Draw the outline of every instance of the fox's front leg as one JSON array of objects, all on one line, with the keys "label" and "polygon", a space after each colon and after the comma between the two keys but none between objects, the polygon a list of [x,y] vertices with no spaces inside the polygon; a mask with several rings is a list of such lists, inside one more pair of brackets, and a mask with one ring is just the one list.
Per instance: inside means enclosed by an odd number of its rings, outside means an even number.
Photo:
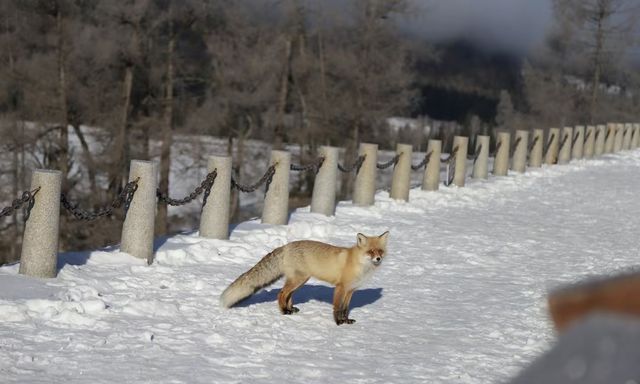
[{"label": "fox's front leg", "polygon": [[356,321],[352,319],[348,319],[349,304],[353,290],[346,291],[342,284],[338,284],[335,289],[333,303],[334,319],[337,325],[340,325],[344,323],[348,324],[352,324]]}]

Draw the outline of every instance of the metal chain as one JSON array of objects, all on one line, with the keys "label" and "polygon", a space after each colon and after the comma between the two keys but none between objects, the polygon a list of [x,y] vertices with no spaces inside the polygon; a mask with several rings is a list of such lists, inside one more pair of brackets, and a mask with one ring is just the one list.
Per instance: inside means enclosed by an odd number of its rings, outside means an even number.
[{"label": "metal chain", "polygon": [[606,141],[610,135],[613,130],[608,128],[608,126],[606,130],[605,141]]},{"label": "metal chain", "polygon": [[33,206],[34,198],[36,194],[42,187],[38,187],[32,191],[26,191],[22,192],[21,197],[13,200],[10,206],[3,208],[0,212],[0,218],[8,216],[13,214],[13,213],[24,205],[27,209]]},{"label": "metal chain", "polygon": [[290,170],[293,171],[307,172],[308,171],[314,171],[314,173],[317,173],[322,166],[323,163],[325,159],[324,157],[319,157],[316,161],[310,164],[306,165],[299,165],[291,164],[290,166]]},{"label": "metal chain", "polygon": [[546,158],[547,156],[548,150],[549,150],[551,145],[555,139],[555,133],[552,133],[543,151],[543,158]]},{"label": "metal chain", "polygon": [[114,210],[124,205],[125,214],[127,212],[134,195],[138,187],[139,178],[135,179],[135,180],[128,182],[118,196],[114,199],[110,205],[98,209],[92,212],[83,210],[72,204],[64,193],[61,196],[60,201],[63,207],[73,215],[77,219],[85,221],[92,221],[102,217],[112,215]]},{"label": "metal chain", "polygon": [[578,131],[572,140],[572,147],[576,145],[575,144],[577,141],[580,135],[580,134]]},{"label": "metal chain", "polygon": [[569,137],[569,134],[566,134],[563,139],[559,146],[559,147],[558,151],[560,152],[567,141]]},{"label": "metal chain", "polygon": [[259,188],[262,184],[267,183],[267,189],[272,180],[276,167],[277,163],[270,166],[265,173],[254,185],[248,185],[240,184],[232,175],[231,180],[231,184],[232,188],[236,188],[242,192],[248,193],[253,192]]},{"label": "metal chain", "polygon": [[415,165],[411,165],[412,170],[418,170],[425,166],[429,163],[430,158],[432,154],[432,151],[431,151],[427,153],[424,158],[421,162]]},{"label": "metal chain", "polygon": [[456,155],[459,147],[457,145],[453,150],[449,157],[443,160],[442,158],[441,161],[441,162],[447,164],[451,162],[453,158],[455,158]]},{"label": "metal chain", "polygon": [[388,168],[393,165],[397,164],[398,161],[402,153],[395,155],[391,160],[390,160],[384,163],[377,163],[376,166],[379,169],[384,169]]},{"label": "metal chain", "polygon": [[[209,192],[213,185],[217,176],[217,169],[214,169],[213,171],[207,174],[205,178],[197,188],[187,196],[181,199],[175,199],[171,198],[166,194],[162,193],[158,188],[156,194],[160,202],[165,203],[172,206],[180,206],[189,203],[197,198],[201,194],[204,192]],[[208,196],[208,193],[205,194]]]},{"label": "metal chain", "polygon": [[516,150],[522,139],[521,135],[520,137],[516,138],[516,139],[512,148],[510,152],[510,157],[514,157],[513,156]]},{"label": "metal chain", "polygon": [[476,151],[473,156],[473,163],[475,164],[482,150],[482,144],[480,144],[476,149]]},{"label": "metal chain", "polygon": [[527,149],[527,152],[530,153],[533,148],[537,143],[540,137],[541,136],[536,136],[530,144]]},{"label": "metal chain", "polygon": [[356,174],[357,173],[364,162],[366,157],[366,155],[360,155],[356,160],[350,167],[346,166],[344,166],[338,163],[338,168],[341,172],[348,173],[353,171],[356,170]]},{"label": "metal chain", "polygon": [[452,183],[454,179],[455,175],[455,171],[456,159],[455,153],[457,150],[457,146],[453,153],[450,157],[447,162],[447,172],[445,182],[445,186],[450,186]]},{"label": "metal chain", "polygon": [[502,141],[499,141],[496,146],[493,152],[490,157],[495,157],[497,153],[501,147],[502,143]]},{"label": "metal chain", "polygon": [[593,130],[591,129],[589,130],[587,130],[584,141],[586,142],[589,138]]}]

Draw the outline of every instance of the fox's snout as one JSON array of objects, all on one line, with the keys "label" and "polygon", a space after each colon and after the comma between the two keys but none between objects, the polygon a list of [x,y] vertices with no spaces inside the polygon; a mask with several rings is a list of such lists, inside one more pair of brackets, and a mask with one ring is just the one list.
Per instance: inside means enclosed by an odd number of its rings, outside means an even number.
[{"label": "fox's snout", "polygon": [[380,265],[382,261],[382,258],[379,256],[377,256],[372,259],[372,263],[376,266]]}]

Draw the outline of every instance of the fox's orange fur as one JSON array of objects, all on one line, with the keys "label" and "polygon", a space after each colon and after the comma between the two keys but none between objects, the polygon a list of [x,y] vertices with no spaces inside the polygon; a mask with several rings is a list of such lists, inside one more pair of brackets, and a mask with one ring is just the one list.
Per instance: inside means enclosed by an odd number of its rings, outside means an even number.
[{"label": "fox's orange fur", "polygon": [[243,300],[262,288],[273,283],[284,276],[286,281],[278,296],[278,304],[282,314],[291,314],[299,311],[294,307],[292,297],[294,292],[308,281],[312,277],[335,285],[333,303],[334,319],[338,325],[345,323],[351,324],[356,321],[348,318],[349,304],[353,293],[380,264],[385,257],[388,231],[379,236],[369,237],[358,233],[356,245],[350,248],[342,247],[315,241],[296,241],[277,248],[265,256],[252,268],[236,279],[221,295],[221,306],[228,308]]}]

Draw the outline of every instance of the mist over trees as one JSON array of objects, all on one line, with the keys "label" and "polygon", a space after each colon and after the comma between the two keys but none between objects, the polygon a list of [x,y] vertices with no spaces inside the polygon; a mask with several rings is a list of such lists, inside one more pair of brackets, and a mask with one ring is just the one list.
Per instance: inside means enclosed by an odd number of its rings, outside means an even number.
[{"label": "mist over trees", "polygon": [[[638,108],[640,87],[638,64],[628,57],[638,46],[638,7],[630,0],[553,0],[554,22],[545,43],[526,57],[484,51],[463,40],[430,43],[402,27],[403,18],[416,11],[409,0],[351,0],[338,3],[297,0],[131,0],[94,2],[83,0],[5,0],[0,3],[0,109],[2,202],[6,204],[29,186],[29,164],[63,171],[63,191],[85,206],[101,206],[115,198],[126,182],[130,159],[159,159],[161,192],[168,192],[172,140],[177,133],[216,136],[228,141],[237,177],[242,178],[248,154],[243,147],[248,139],[262,140],[279,149],[289,144],[300,145],[300,162],[314,160],[318,145],[330,144],[346,148],[346,159],[354,158],[358,142],[375,142],[386,148],[402,139],[414,142],[417,149],[424,149],[422,133],[405,127],[396,134],[387,128],[386,119],[393,116],[417,117],[420,123],[434,126],[430,134],[449,140],[456,132],[492,134],[495,128],[512,130],[633,119]],[[94,225],[74,221],[62,212],[62,247],[69,250],[112,244],[119,237],[120,223],[117,217]],[[0,223],[0,253],[16,257],[23,224],[18,213]],[[157,234],[169,231],[166,205],[159,205]],[[100,151],[90,143],[101,142]],[[343,192],[351,190],[346,179]]]}]

